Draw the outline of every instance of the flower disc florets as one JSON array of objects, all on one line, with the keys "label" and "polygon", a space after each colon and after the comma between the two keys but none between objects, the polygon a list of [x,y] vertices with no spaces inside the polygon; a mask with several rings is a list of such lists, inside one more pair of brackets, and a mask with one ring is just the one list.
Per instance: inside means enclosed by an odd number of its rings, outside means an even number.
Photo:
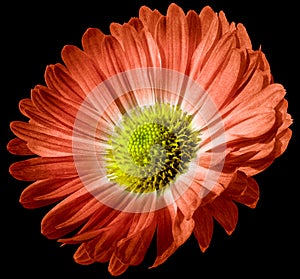
[{"label": "flower disc florets", "polygon": [[107,158],[106,165],[108,176],[110,179],[125,187],[128,191],[139,192],[150,192],[163,189],[175,181],[176,177],[186,171],[188,167],[188,163],[196,156],[200,140],[199,136],[200,132],[192,130],[191,123],[192,117],[183,112],[180,108],[166,104],[157,104],[143,108],[138,107],[123,116],[120,125],[116,126],[114,134],[111,137],[109,142],[110,146],[107,150]]}]

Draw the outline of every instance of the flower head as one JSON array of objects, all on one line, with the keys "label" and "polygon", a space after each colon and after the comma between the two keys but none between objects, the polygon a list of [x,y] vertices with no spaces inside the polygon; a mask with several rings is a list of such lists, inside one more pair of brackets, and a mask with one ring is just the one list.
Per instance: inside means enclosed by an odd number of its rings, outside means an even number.
[{"label": "flower head", "polygon": [[106,35],[96,28],[89,28],[82,37],[82,48],[69,45],[62,49],[63,63],[47,66],[45,74],[45,85],[36,85],[31,92],[31,97],[20,101],[20,110],[30,121],[13,121],[10,128],[17,137],[8,142],[8,150],[14,154],[26,156],[24,160],[11,164],[10,173],[17,179],[32,182],[21,194],[20,201],[25,208],[36,208],[53,204],[52,208],[42,220],[42,233],[50,239],[57,239],[60,243],[79,245],[73,257],[78,264],[90,264],[96,262],[109,262],[108,271],[113,275],[121,275],[130,266],[141,264],[155,233],[157,242],[157,255],[152,267],[163,264],[193,233],[203,252],[209,247],[213,232],[213,225],[216,220],[229,235],[235,230],[238,217],[238,203],[254,208],[259,200],[259,188],[253,176],[263,171],[285,151],[290,140],[292,119],[287,110],[286,92],[282,85],[274,82],[267,59],[261,49],[253,51],[250,39],[243,24],[229,23],[222,11],[217,13],[207,6],[198,14],[192,10],[185,13],[177,4],[170,4],[166,16],[145,6],[140,8],[139,16],[122,25],[115,23],[110,24],[110,34]]}]

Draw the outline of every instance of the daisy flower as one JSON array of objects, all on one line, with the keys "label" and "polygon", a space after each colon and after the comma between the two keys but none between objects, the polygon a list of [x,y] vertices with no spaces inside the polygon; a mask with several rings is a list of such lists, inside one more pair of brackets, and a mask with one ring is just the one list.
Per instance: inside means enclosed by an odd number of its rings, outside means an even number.
[{"label": "daisy flower", "polygon": [[96,28],[89,28],[82,36],[82,47],[67,45],[62,50],[62,63],[47,66],[45,73],[45,85],[37,85],[32,89],[30,97],[20,101],[19,108],[28,121],[13,121],[10,127],[16,137],[10,140],[7,147],[10,153],[26,157],[11,165],[9,171],[14,178],[31,183],[21,194],[20,201],[25,208],[36,208],[53,204],[52,208],[41,221],[42,234],[65,245],[78,245],[73,259],[79,264],[108,263],[108,270],[114,277],[123,273],[130,267],[142,263],[154,235],[156,239],[157,253],[151,269],[163,263],[191,236],[195,236],[203,253],[209,246],[212,238],[214,222],[218,222],[229,235],[235,230],[238,218],[238,204],[254,208],[259,200],[259,188],[254,176],[264,170],[285,151],[290,140],[292,119],[287,110],[288,105],[284,86],[274,82],[267,59],[261,49],[254,50],[244,25],[228,22],[223,11],[217,13],[207,5],[198,13],[192,10],[186,12],[173,2],[164,15],[145,6],[140,8],[138,17],[134,17],[124,24],[112,23],[108,36]]}]

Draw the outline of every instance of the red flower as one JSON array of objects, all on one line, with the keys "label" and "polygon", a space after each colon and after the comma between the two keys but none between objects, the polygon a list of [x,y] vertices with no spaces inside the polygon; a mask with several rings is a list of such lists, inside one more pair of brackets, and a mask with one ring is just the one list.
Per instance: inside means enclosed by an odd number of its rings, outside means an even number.
[{"label": "red flower", "polygon": [[110,27],[111,35],[106,35],[96,28],[89,28],[82,37],[82,49],[72,46],[65,46],[62,51],[63,64],[48,65],[45,75],[46,85],[38,85],[31,91],[31,97],[20,101],[20,110],[28,118],[29,122],[13,121],[10,128],[17,137],[8,142],[8,149],[12,154],[32,156],[11,165],[10,172],[16,179],[33,182],[22,193],[20,201],[25,208],[35,208],[55,204],[42,221],[42,233],[50,239],[56,239],[63,244],[79,244],[74,258],[77,263],[109,262],[108,269],[112,275],[122,274],[131,265],[139,265],[142,261],[155,233],[157,237],[157,256],[152,268],[162,264],[194,233],[203,252],[209,247],[212,236],[214,219],[220,223],[229,235],[234,231],[238,217],[237,202],[254,209],[259,197],[259,188],[253,176],[264,170],[285,151],[291,137],[291,117],[288,113],[284,87],[273,80],[267,59],[261,50],[254,50],[245,28],[242,24],[229,23],[223,12],[215,13],[208,5],[198,14],[192,10],[186,14],[175,4],[171,4],[165,16],[144,6],[140,10],[139,16],[122,25],[113,22]]}]

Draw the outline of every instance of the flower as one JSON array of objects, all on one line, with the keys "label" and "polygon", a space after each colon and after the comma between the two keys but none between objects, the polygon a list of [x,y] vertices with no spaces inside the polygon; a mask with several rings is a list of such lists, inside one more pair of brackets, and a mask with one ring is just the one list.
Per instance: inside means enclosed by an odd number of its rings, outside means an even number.
[{"label": "flower", "polygon": [[45,74],[45,85],[36,85],[31,92],[31,97],[20,101],[20,110],[30,121],[13,121],[10,128],[16,137],[9,142],[7,148],[13,154],[26,156],[24,160],[13,163],[9,170],[12,177],[32,183],[21,193],[20,202],[26,208],[36,208],[53,204],[52,208],[42,220],[42,233],[50,239],[56,239],[61,243],[79,245],[73,257],[78,264],[90,264],[96,262],[109,262],[108,269],[112,275],[121,275],[127,268],[141,263],[154,236],[157,241],[157,256],[151,268],[163,264],[193,233],[203,253],[209,246],[212,238],[214,221],[218,222],[229,235],[234,231],[238,218],[238,203],[254,209],[259,199],[259,188],[253,176],[268,168],[286,149],[292,134],[289,128],[293,121],[287,111],[284,86],[274,82],[267,59],[261,49],[253,51],[250,39],[243,24],[229,23],[223,12],[216,13],[208,6],[204,7],[199,14],[192,10],[186,13],[177,5],[173,3],[168,8],[166,16],[145,6],[140,8],[139,16],[124,24],[111,23],[109,36],[104,34],[98,29],[90,28],[83,34],[82,49],[69,45],[62,49],[63,64],[48,65]]}]

